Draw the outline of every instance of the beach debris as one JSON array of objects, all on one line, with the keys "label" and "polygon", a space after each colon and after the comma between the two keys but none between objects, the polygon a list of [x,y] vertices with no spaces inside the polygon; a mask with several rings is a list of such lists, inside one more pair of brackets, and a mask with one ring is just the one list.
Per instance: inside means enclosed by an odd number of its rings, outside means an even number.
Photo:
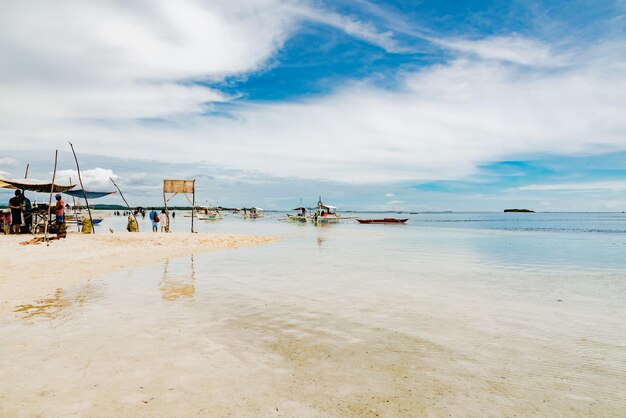
[{"label": "beach debris", "polygon": [[[31,245],[37,245],[46,242],[46,238],[44,237],[35,237],[30,240],[18,243],[22,246]],[[54,237],[51,237],[47,239],[47,241],[58,240],[62,238],[65,238],[65,236],[58,236]]]}]

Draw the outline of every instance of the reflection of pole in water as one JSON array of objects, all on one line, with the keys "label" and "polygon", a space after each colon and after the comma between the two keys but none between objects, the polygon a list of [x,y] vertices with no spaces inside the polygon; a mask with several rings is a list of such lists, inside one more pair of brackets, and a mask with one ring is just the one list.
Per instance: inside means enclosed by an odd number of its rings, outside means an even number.
[{"label": "reflection of pole in water", "polygon": [[190,271],[189,276],[172,276],[169,272],[169,259],[165,261],[162,279],[159,283],[159,288],[161,292],[162,299],[168,301],[173,301],[181,299],[192,299],[195,294],[195,276],[196,278],[194,258],[192,254],[191,258]]}]

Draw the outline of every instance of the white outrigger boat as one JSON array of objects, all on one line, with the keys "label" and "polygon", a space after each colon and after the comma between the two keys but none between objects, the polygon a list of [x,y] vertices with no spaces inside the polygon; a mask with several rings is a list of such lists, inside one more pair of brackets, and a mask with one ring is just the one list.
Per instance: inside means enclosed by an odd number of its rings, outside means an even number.
[{"label": "white outrigger boat", "polygon": [[323,203],[320,196],[317,206],[318,210],[312,215],[308,215],[309,222],[316,224],[322,224],[339,223],[342,218],[336,213],[337,208],[331,205],[327,205]]},{"label": "white outrigger boat", "polygon": [[253,207],[249,209],[245,208],[242,209],[242,214],[244,219],[254,219],[261,218],[265,217],[265,215],[262,208]]},{"label": "white outrigger boat", "polygon": [[[196,219],[201,220],[218,220],[224,218],[215,208],[201,206],[197,206],[193,211],[193,215]],[[192,213],[184,215],[186,217],[191,217]]]}]

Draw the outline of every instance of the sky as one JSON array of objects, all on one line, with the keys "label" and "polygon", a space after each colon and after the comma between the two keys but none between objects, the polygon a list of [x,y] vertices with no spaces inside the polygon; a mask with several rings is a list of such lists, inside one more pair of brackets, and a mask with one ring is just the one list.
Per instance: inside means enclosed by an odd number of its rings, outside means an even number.
[{"label": "sky", "polygon": [[[388,0],[284,0],[78,1],[38,2],[3,2],[0,22],[0,178],[22,178],[29,163],[29,178],[51,179],[55,149],[59,151],[59,182],[76,181],[76,169],[68,142],[75,144],[87,189],[114,190],[109,178],[115,179],[132,205],[159,204],[163,178],[196,179],[199,202],[232,207],[255,206],[276,210],[317,203],[318,196],[341,209],[495,211],[517,206],[543,211],[626,211],[626,0],[508,0]],[[122,203],[116,194],[97,203]],[[8,200],[11,191],[0,190],[0,201]]]}]

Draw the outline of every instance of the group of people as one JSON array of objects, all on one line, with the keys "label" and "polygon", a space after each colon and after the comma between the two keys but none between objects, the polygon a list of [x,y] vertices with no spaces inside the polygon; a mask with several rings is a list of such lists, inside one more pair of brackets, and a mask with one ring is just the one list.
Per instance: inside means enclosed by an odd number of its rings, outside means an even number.
[{"label": "group of people", "polygon": [[[11,212],[11,234],[29,233],[32,232],[32,228],[33,210],[31,202],[21,190],[16,190],[14,196],[9,200],[8,205]],[[54,215],[56,229],[59,230],[64,223],[64,218],[65,204],[60,194],[56,194],[55,198]]]},{"label": "group of people", "polygon": [[314,217],[315,222],[317,222],[317,219],[320,217],[326,217],[330,214],[328,213],[330,212],[322,210],[321,213],[319,209],[315,212]]},{"label": "group of people", "polygon": [[[159,216],[159,212],[155,208],[151,208],[149,215],[149,219],[152,221],[152,232],[159,232],[159,225],[162,221],[161,232],[169,232],[169,218],[167,215],[165,209],[161,210],[161,216]],[[175,218],[175,212],[171,212],[171,218]]]}]

